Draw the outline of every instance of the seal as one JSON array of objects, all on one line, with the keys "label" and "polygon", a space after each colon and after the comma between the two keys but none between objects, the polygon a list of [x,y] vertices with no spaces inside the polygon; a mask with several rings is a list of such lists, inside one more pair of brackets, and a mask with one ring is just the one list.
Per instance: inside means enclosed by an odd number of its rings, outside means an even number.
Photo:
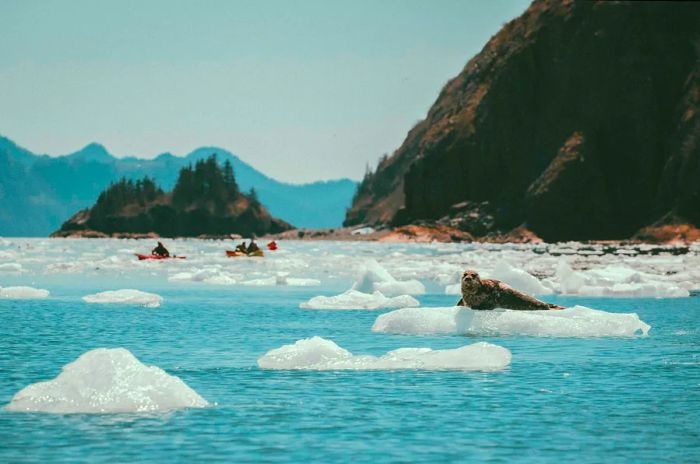
[{"label": "seal", "polygon": [[526,311],[539,310],[558,310],[565,309],[561,306],[547,303],[525,294],[500,281],[492,279],[481,279],[476,271],[468,270],[463,273],[461,281],[462,298],[458,301],[457,306],[465,306],[475,310],[491,310],[498,308]]}]

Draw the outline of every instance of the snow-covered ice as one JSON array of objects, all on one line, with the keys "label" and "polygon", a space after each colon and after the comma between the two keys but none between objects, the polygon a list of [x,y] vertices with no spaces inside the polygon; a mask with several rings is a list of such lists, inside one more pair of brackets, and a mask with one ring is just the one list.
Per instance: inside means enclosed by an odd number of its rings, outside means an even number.
[{"label": "snow-covered ice", "polygon": [[636,313],[611,313],[579,306],[563,310],[541,311],[517,311],[507,310],[477,311],[462,307],[428,308],[406,308],[379,315],[371,330],[375,332],[423,335],[431,334],[514,335],[556,337],[629,337],[637,335],[647,335],[651,327],[640,319]]},{"label": "snow-covered ice", "polygon": [[49,291],[44,289],[39,289],[27,286],[15,286],[9,287],[0,288],[0,299],[43,299],[49,297]]},{"label": "snow-covered ice", "polygon": [[420,303],[416,299],[409,295],[404,295],[393,297],[387,297],[377,290],[371,294],[361,292],[354,290],[349,290],[339,295],[333,296],[316,296],[307,301],[300,304],[300,308],[309,309],[353,310],[354,309],[373,310],[389,308],[398,308],[417,307]]},{"label": "snow-covered ice", "polygon": [[158,367],[144,365],[134,355],[124,348],[98,348],[85,353],[76,360],[64,366],[61,373],[54,379],[29,385],[17,393],[6,407],[8,411],[58,413],[127,413],[163,411],[182,408],[199,408],[208,406],[208,402],[177,377],[170,375]]},{"label": "snow-covered ice", "polygon": [[473,370],[490,371],[504,369],[510,364],[511,354],[508,349],[485,342],[481,342],[454,349],[434,350],[427,348],[402,348],[388,352],[380,357],[369,355],[354,355],[332,341],[316,336],[271,350],[258,359],[258,366],[264,369],[305,370],[390,370],[394,369],[455,370]]},{"label": "snow-covered ice", "polygon": [[164,299],[159,295],[132,289],[122,289],[113,291],[106,291],[94,294],[84,296],[83,300],[88,303],[101,304],[116,304],[137,305],[152,308],[159,307]]}]

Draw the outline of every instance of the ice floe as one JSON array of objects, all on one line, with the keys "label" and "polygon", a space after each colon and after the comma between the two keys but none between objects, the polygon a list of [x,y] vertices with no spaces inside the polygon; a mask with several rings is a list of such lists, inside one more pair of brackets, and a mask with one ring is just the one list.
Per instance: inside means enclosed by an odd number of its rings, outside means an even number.
[{"label": "ice floe", "polygon": [[300,308],[307,309],[351,310],[355,309],[372,310],[391,308],[398,308],[417,307],[420,303],[416,299],[409,295],[404,295],[393,297],[387,297],[377,290],[371,294],[361,292],[354,290],[349,290],[339,295],[333,296],[317,296],[312,298],[306,302],[300,304]]},{"label": "ice floe", "polygon": [[82,298],[86,303],[103,304],[116,304],[137,305],[152,308],[159,307],[164,299],[159,295],[132,289],[123,289],[119,290],[102,292],[95,294],[87,295]]},{"label": "ice floe", "polygon": [[654,297],[658,298],[681,297],[689,297],[689,291],[672,282],[634,270],[626,266],[616,265],[610,265],[605,267],[583,271],[574,271],[566,261],[562,260],[557,264],[556,276],[559,283],[561,293],[572,295],[627,297]]},{"label": "ice floe", "polygon": [[504,261],[499,261],[492,272],[486,274],[487,277],[493,278],[504,282],[514,288],[525,293],[535,295],[546,295],[554,293],[551,287],[546,286],[536,277],[521,269],[516,268]]},{"label": "ice floe", "polygon": [[19,273],[23,271],[23,267],[21,264],[12,262],[13,263],[1,263],[0,266],[0,273]]},{"label": "ice floe", "polygon": [[442,370],[471,370],[490,371],[504,369],[510,364],[511,354],[508,349],[484,342],[480,342],[454,349],[434,350],[427,348],[403,348],[391,351],[379,357],[370,355],[354,355],[332,341],[316,336],[271,350],[258,359],[258,366],[264,369],[299,370],[384,370],[407,369]]},{"label": "ice floe", "polygon": [[423,335],[428,334],[513,335],[556,337],[629,337],[637,335],[647,335],[651,327],[640,319],[636,313],[611,313],[579,306],[563,310],[549,311],[517,311],[507,310],[477,311],[461,307],[431,308],[406,308],[379,315],[371,330],[377,332]]},{"label": "ice floe", "polygon": [[11,287],[0,288],[0,299],[43,299],[48,297],[50,292],[44,289],[39,289],[27,286],[15,286]]},{"label": "ice floe", "polygon": [[396,279],[374,259],[367,261],[361,270],[361,274],[351,289],[366,293],[372,293],[379,290],[383,295],[391,296],[402,295],[406,294],[411,295],[419,295],[424,294],[426,290],[424,285],[419,280],[414,280],[400,281]]},{"label": "ice floe", "polygon": [[99,348],[84,353],[76,360],[64,366],[61,373],[52,380],[31,384],[18,392],[6,407],[8,411],[58,413],[133,413],[163,411],[184,408],[199,408],[208,406],[208,402],[176,376],[170,375],[158,367],[144,365],[134,355],[124,348],[107,349]]}]

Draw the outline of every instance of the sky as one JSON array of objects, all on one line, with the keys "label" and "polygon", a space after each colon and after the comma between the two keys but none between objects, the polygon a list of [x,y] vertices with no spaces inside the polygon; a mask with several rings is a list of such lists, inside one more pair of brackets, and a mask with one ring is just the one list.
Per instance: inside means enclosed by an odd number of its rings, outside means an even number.
[{"label": "sky", "polygon": [[300,182],[346,177],[361,179],[367,164],[374,166],[381,155],[397,149],[412,126],[423,118],[443,87],[504,23],[521,14],[530,2],[523,0],[296,0],[292,1],[178,0],[0,0],[0,133],[34,152],[56,155],[73,152],[94,141],[103,144],[114,155],[150,158],[167,151],[182,156],[200,146],[217,146],[229,150],[268,175],[283,181]]}]

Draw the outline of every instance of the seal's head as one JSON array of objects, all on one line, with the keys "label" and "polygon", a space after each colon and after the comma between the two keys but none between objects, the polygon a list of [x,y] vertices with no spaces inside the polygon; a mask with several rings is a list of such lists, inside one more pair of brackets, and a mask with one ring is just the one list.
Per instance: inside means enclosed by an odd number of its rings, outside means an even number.
[{"label": "seal's head", "polygon": [[462,274],[461,285],[462,294],[466,295],[474,293],[481,285],[481,280],[477,271],[467,270]]}]

